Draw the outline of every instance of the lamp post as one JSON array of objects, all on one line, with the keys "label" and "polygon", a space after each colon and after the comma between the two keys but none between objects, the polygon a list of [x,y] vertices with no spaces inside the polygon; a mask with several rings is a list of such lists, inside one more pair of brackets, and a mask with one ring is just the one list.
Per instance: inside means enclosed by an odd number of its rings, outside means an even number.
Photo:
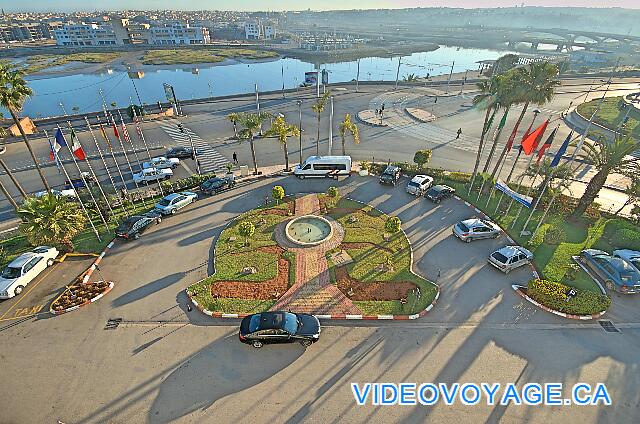
[{"label": "lamp post", "polygon": [[300,159],[299,163],[302,164],[302,107],[303,101],[301,100],[297,100],[296,102],[299,108],[299,159]]}]

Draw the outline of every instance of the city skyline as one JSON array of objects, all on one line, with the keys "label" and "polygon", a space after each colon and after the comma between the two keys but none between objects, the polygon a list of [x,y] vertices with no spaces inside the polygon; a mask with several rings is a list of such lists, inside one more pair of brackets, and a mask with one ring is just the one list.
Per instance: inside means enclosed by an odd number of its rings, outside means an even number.
[{"label": "city skyline", "polygon": [[[628,0],[609,0],[605,1],[591,0],[575,0],[567,1],[560,3],[553,0],[532,0],[524,2],[518,2],[510,0],[437,0],[428,2],[417,0],[369,0],[363,8],[361,2],[338,0],[325,0],[320,7],[314,5],[313,10],[337,10],[360,9],[430,7],[469,8],[490,8],[523,6],[532,7],[575,7],[608,8],[613,7],[635,9],[640,8],[640,3],[633,4]],[[210,3],[203,0],[185,0],[180,3],[180,7],[176,7],[176,2],[165,0],[141,0],[136,3],[136,10],[219,10],[242,11],[273,11],[302,10],[298,1],[288,0],[267,3],[259,0],[237,0],[232,10],[227,4],[220,8],[213,7]],[[112,10],[131,10],[131,2],[124,0],[111,0],[109,9],[98,9],[94,7],[88,7],[87,2],[78,0],[31,0],[28,7],[0,2],[0,6],[7,12],[11,13],[26,12],[62,12]]]}]

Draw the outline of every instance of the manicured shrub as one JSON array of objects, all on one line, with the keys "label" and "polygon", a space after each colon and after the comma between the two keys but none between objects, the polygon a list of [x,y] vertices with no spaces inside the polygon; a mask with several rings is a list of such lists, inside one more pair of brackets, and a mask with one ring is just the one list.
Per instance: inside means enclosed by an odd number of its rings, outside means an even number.
[{"label": "manicured shrub", "polygon": [[245,245],[248,245],[248,240],[255,232],[255,228],[254,224],[248,221],[244,221],[239,224],[238,229],[240,235],[244,237],[245,237]]},{"label": "manicured shrub", "polygon": [[414,154],[413,162],[417,164],[419,168],[423,168],[431,159],[433,151],[429,149],[424,149],[426,150],[420,150],[416,151],[415,156]]},{"label": "manicured shrub", "polygon": [[623,228],[616,231],[613,238],[613,242],[618,246],[633,250],[640,250],[640,231],[632,229]]},{"label": "manicured shrub", "polygon": [[533,235],[527,243],[530,248],[534,250],[540,246],[545,241],[545,237],[546,233],[551,226],[551,224],[543,224]]},{"label": "manicured shrub", "polygon": [[566,240],[566,232],[560,227],[556,225],[550,225],[545,233],[544,237],[544,241],[546,244],[557,245]]},{"label": "manicured shrub", "polygon": [[462,172],[451,172],[447,174],[447,178],[452,181],[463,183],[469,183],[471,180],[471,174],[466,173]]},{"label": "manicured shrub", "polygon": [[401,220],[397,217],[390,217],[386,220],[385,225],[385,230],[389,233],[395,233],[399,231],[401,226]]},{"label": "manicured shrub", "polygon": [[567,294],[572,288],[557,282],[537,279],[529,282],[527,290],[528,296],[540,303],[554,310],[570,314],[581,315],[597,314],[608,309],[611,304],[611,299],[605,295],[587,290],[573,289],[576,293],[575,297],[569,298]]},{"label": "manicured shrub", "polygon": [[333,198],[335,198],[338,196],[339,192],[338,188],[334,186],[331,186],[327,191],[327,195]]},{"label": "manicured shrub", "polygon": [[283,187],[278,185],[272,188],[272,196],[277,202],[279,205],[279,201],[283,199],[285,195],[285,191]]}]

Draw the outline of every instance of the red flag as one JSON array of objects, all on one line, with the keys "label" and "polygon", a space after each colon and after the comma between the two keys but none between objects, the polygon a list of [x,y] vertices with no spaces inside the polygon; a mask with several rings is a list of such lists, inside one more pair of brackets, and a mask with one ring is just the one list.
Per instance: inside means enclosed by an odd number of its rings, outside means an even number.
[{"label": "red flag", "polygon": [[551,146],[555,136],[558,129],[559,128],[555,128],[551,134],[549,136],[545,142],[540,148],[537,154],[537,159],[536,164],[538,164],[544,155],[547,149],[549,149]]},{"label": "red flag", "polygon": [[114,134],[117,139],[121,139],[120,138],[115,122],[114,121],[112,125],[114,132]]},{"label": "red flag", "polygon": [[131,143],[131,141],[128,135],[128,132],[124,123],[122,123],[121,126],[122,131],[124,140],[127,142]]},{"label": "red flag", "polygon": [[71,131],[72,149],[73,154],[80,160],[84,160],[86,159],[86,155],[72,127]]},{"label": "red flag", "polygon": [[525,138],[522,143],[522,147],[525,154],[529,155],[533,153],[537,147],[544,133],[549,122],[549,120],[546,120],[534,131]]}]

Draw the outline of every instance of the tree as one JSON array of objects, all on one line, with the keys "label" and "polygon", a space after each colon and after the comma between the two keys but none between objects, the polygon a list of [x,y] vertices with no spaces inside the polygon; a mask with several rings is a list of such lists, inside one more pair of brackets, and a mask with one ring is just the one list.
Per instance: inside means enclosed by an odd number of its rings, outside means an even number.
[{"label": "tree", "polygon": [[263,112],[253,113],[243,112],[238,114],[237,119],[239,123],[245,127],[245,128],[238,133],[238,138],[242,140],[249,140],[250,144],[254,169],[254,173],[257,174],[258,172],[257,162],[254,141],[255,135],[260,129],[264,121],[268,119],[271,115]]},{"label": "tree", "polygon": [[327,195],[333,198],[335,198],[339,195],[339,191],[337,187],[333,186],[330,186],[327,191]]},{"label": "tree", "polygon": [[325,108],[330,97],[331,92],[328,89],[324,94],[313,103],[311,107],[316,114],[317,120],[317,130],[316,151],[316,155],[319,155],[320,126],[321,120],[321,115]]},{"label": "tree", "polygon": [[279,115],[274,121],[271,127],[265,134],[267,136],[276,136],[278,140],[283,148],[285,161],[285,168],[288,172],[290,170],[289,163],[289,158],[288,154],[287,141],[288,137],[295,137],[299,136],[300,132],[298,127],[285,121],[283,116]]},{"label": "tree", "polygon": [[480,91],[480,94],[476,95],[473,100],[474,107],[486,110],[483,124],[483,128],[479,142],[471,182],[471,187],[473,184],[479,167],[484,144],[484,139],[490,128],[496,112],[497,112],[497,106],[496,108],[498,82],[497,78],[494,77],[488,80],[479,82],[477,86]]},{"label": "tree", "polygon": [[411,73],[403,77],[403,81],[408,82],[417,82],[419,78],[416,74]]},{"label": "tree", "polygon": [[360,140],[359,130],[356,124],[352,122],[350,114],[345,114],[344,120],[340,124],[340,131],[342,146],[342,152],[343,156],[346,155],[345,146],[345,137],[347,133],[350,133],[352,137],[355,144],[359,144]]},{"label": "tree", "polygon": [[72,240],[85,227],[86,219],[76,203],[68,201],[63,197],[49,193],[39,197],[30,197],[26,199],[22,206],[18,208],[18,216],[24,221],[20,226],[20,230],[32,245],[51,244],[62,245],[72,252],[74,248]]},{"label": "tree", "polygon": [[276,201],[279,205],[279,201],[283,199],[285,195],[285,191],[283,187],[281,186],[277,185],[272,188],[272,196]]},{"label": "tree", "polygon": [[385,231],[392,234],[397,232],[400,230],[401,226],[401,220],[397,217],[390,217],[386,220],[385,225]]},{"label": "tree", "polygon": [[583,195],[580,199],[576,208],[572,214],[573,217],[580,217],[593,202],[606,182],[608,176],[612,173],[618,173],[627,175],[640,173],[640,158],[629,155],[640,148],[640,141],[635,140],[630,136],[620,137],[611,142],[607,142],[602,139],[598,142],[594,143],[584,143],[582,147],[582,151],[578,153],[579,157],[596,169],[597,173],[592,177],[587,186]]},{"label": "tree", "polygon": [[234,132],[234,136],[237,140],[238,137],[237,124],[239,120],[239,113],[234,112],[227,115],[227,120],[231,122],[233,125]]},{"label": "tree", "polygon": [[628,198],[625,202],[615,213],[615,215],[620,214],[623,209],[628,205],[636,203],[640,198],[640,175],[636,174],[629,175],[630,180],[627,185],[624,191]]},{"label": "tree", "polygon": [[254,234],[255,230],[255,228],[254,224],[248,221],[244,221],[239,224],[238,229],[241,236],[245,237],[245,245],[248,245],[249,241],[248,241],[250,237]]},{"label": "tree", "polygon": [[[20,193],[24,199],[28,196],[16,178],[11,170],[6,164],[0,155],[0,164],[0,165],[4,170],[7,174]],[[2,190],[6,197],[12,205],[17,211],[17,202],[13,198],[8,192],[4,186],[2,186]],[[6,137],[7,133],[4,128],[0,127],[0,139]],[[3,145],[0,149],[1,150],[0,154],[4,153],[5,148]],[[0,118],[4,118],[1,112],[0,114]]]},{"label": "tree", "polygon": [[[535,62],[526,67],[518,68],[513,72],[519,73],[516,78],[518,82],[517,91],[513,93],[514,97],[524,101],[523,108],[512,130],[511,137],[514,137],[525,114],[530,104],[543,105],[551,100],[555,94],[555,89],[560,83],[557,78],[559,73],[557,65],[547,62]],[[494,179],[507,152],[507,147],[506,143],[491,173],[491,180]]]},{"label": "tree", "polygon": [[131,119],[134,119],[134,117],[142,117],[144,114],[144,110],[141,106],[131,104],[133,105],[128,106],[126,110],[128,115]]},{"label": "tree", "polygon": [[565,163],[557,165],[556,167],[551,167],[551,160],[545,157],[539,165],[535,164],[530,165],[528,169],[524,171],[524,175],[532,178],[536,176],[536,175],[544,177],[544,178],[540,185],[536,188],[537,192],[536,197],[540,197],[543,187],[550,185],[551,183],[559,181],[562,188],[568,188],[575,173],[571,166]]},{"label": "tree", "polygon": [[492,69],[492,75],[499,75],[508,71],[512,69],[517,65],[519,61],[519,55],[509,53],[500,57],[496,60]]},{"label": "tree", "polygon": [[6,63],[0,63],[0,105],[9,111],[20,133],[34,163],[45,188],[48,192],[52,190],[45,178],[39,163],[28,140],[16,112],[21,110],[24,102],[32,93],[23,77],[25,72],[20,69],[15,69],[12,64]]},{"label": "tree", "polygon": [[432,156],[432,150],[430,149],[426,149],[424,150],[418,150],[414,155],[413,162],[417,164],[421,169],[423,167],[431,160]]}]

